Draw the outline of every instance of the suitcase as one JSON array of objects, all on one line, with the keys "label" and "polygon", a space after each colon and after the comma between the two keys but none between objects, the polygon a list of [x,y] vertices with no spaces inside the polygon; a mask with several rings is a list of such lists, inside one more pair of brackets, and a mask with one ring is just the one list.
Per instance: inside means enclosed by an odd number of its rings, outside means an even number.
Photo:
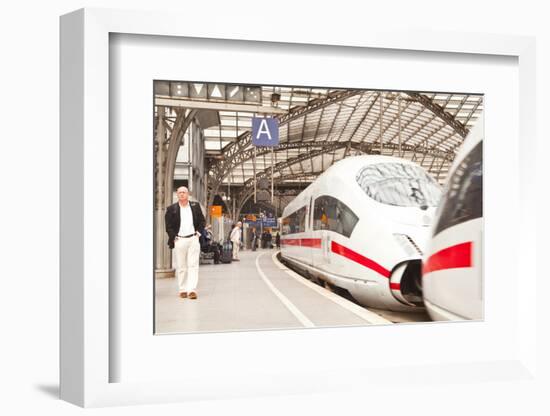
[{"label": "suitcase", "polygon": [[232,243],[227,240],[223,243],[220,258],[220,262],[223,263],[231,263],[232,261]]}]

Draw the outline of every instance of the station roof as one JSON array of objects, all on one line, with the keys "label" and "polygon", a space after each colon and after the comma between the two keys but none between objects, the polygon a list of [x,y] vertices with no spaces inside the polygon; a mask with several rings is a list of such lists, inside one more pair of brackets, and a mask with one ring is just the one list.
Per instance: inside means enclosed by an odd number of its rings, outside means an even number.
[{"label": "station roof", "polygon": [[[219,125],[204,129],[206,154],[210,159],[210,174],[214,177],[221,177],[224,184],[243,185],[250,183],[255,174],[270,178],[272,156],[274,165],[274,180],[280,183],[310,182],[335,162],[347,156],[369,153],[398,156],[415,161],[423,166],[439,181],[443,182],[459,147],[470,129],[483,112],[483,94],[415,92],[298,87],[256,86],[244,88],[243,97],[256,105],[248,111],[225,105],[218,110]],[[269,113],[279,119],[280,146],[273,152],[265,148],[257,148],[255,154],[250,138],[252,116],[261,116]],[[217,85],[227,90],[222,92],[223,98],[209,97],[212,102],[225,103],[231,88],[235,92],[235,86],[225,84],[205,84],[210,92]]]}]

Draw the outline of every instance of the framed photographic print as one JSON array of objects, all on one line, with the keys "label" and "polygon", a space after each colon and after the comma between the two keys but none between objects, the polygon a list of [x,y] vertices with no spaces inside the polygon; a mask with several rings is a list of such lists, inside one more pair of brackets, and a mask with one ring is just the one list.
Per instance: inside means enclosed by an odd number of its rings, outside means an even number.
[{"label": "framed photographic print", "polygon": [[[534,168],[534,41],[529,38],[475,34],[439,34],[373,29],[360,34],[289,31],[288,35],[263,26],[245,36],[232,34],[230,22],[209,31],[197,24],[178,25],[179,15],[87,9],[61,17],[61,397],[82,407],[231,397],[383,388],[398,379],[403,389],[423,383],[528,380],[534,371],[535,325],[533,321],[536,272],[529,243],[536,219],[528,214],[532,184],[528,180]],[[509,237],[500,239],[504,227]]]},{"label": "framed photographic print", "polygon": [[155,334],[190,332],[327,327],[446,320],[483,320],[482,186],[483,94],[470,93],[413,92],[321,87],[213,83],[154,80],[155,139]]}]

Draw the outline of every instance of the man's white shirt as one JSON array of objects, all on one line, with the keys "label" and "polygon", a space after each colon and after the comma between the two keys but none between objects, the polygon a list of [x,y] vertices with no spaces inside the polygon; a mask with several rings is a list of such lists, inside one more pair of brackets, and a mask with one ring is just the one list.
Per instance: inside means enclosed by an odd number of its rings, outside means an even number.
[{"label": "man's white shirt", "polygon": [[179,204],[180,210],[180,227],[178,235],[182,236],[186,236],[195,233],[195,228],[194,228],[192,212],[189,202],[184,208]]}]

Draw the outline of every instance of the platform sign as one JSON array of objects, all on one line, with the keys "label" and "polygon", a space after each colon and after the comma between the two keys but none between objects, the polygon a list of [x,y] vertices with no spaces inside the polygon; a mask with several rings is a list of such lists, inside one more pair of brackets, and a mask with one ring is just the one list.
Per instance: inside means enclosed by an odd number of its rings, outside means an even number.
[{"label": "platform sign", "polygon": [[222,215],[222,206],[216,205],[212,205],[210,208],[210,213],[211,217],[216,218],[221,217]]},{"label": "platform sign", "polygon": [[263,227],[276,227],[277,225],[277,219],[275,218],[264,218],[262,219]]},{"label": "platform sign", "polygon": [[271,147],[279,145],[279,126],[278,119],[274,118],[252,117],[252,141],[253,145],[258,146]]},{"label": "platform sign", "polygon": [[255,221],[245,220],[245,223],[248,224],[249,227],[260,228],[261,226],[261,221]]}]

